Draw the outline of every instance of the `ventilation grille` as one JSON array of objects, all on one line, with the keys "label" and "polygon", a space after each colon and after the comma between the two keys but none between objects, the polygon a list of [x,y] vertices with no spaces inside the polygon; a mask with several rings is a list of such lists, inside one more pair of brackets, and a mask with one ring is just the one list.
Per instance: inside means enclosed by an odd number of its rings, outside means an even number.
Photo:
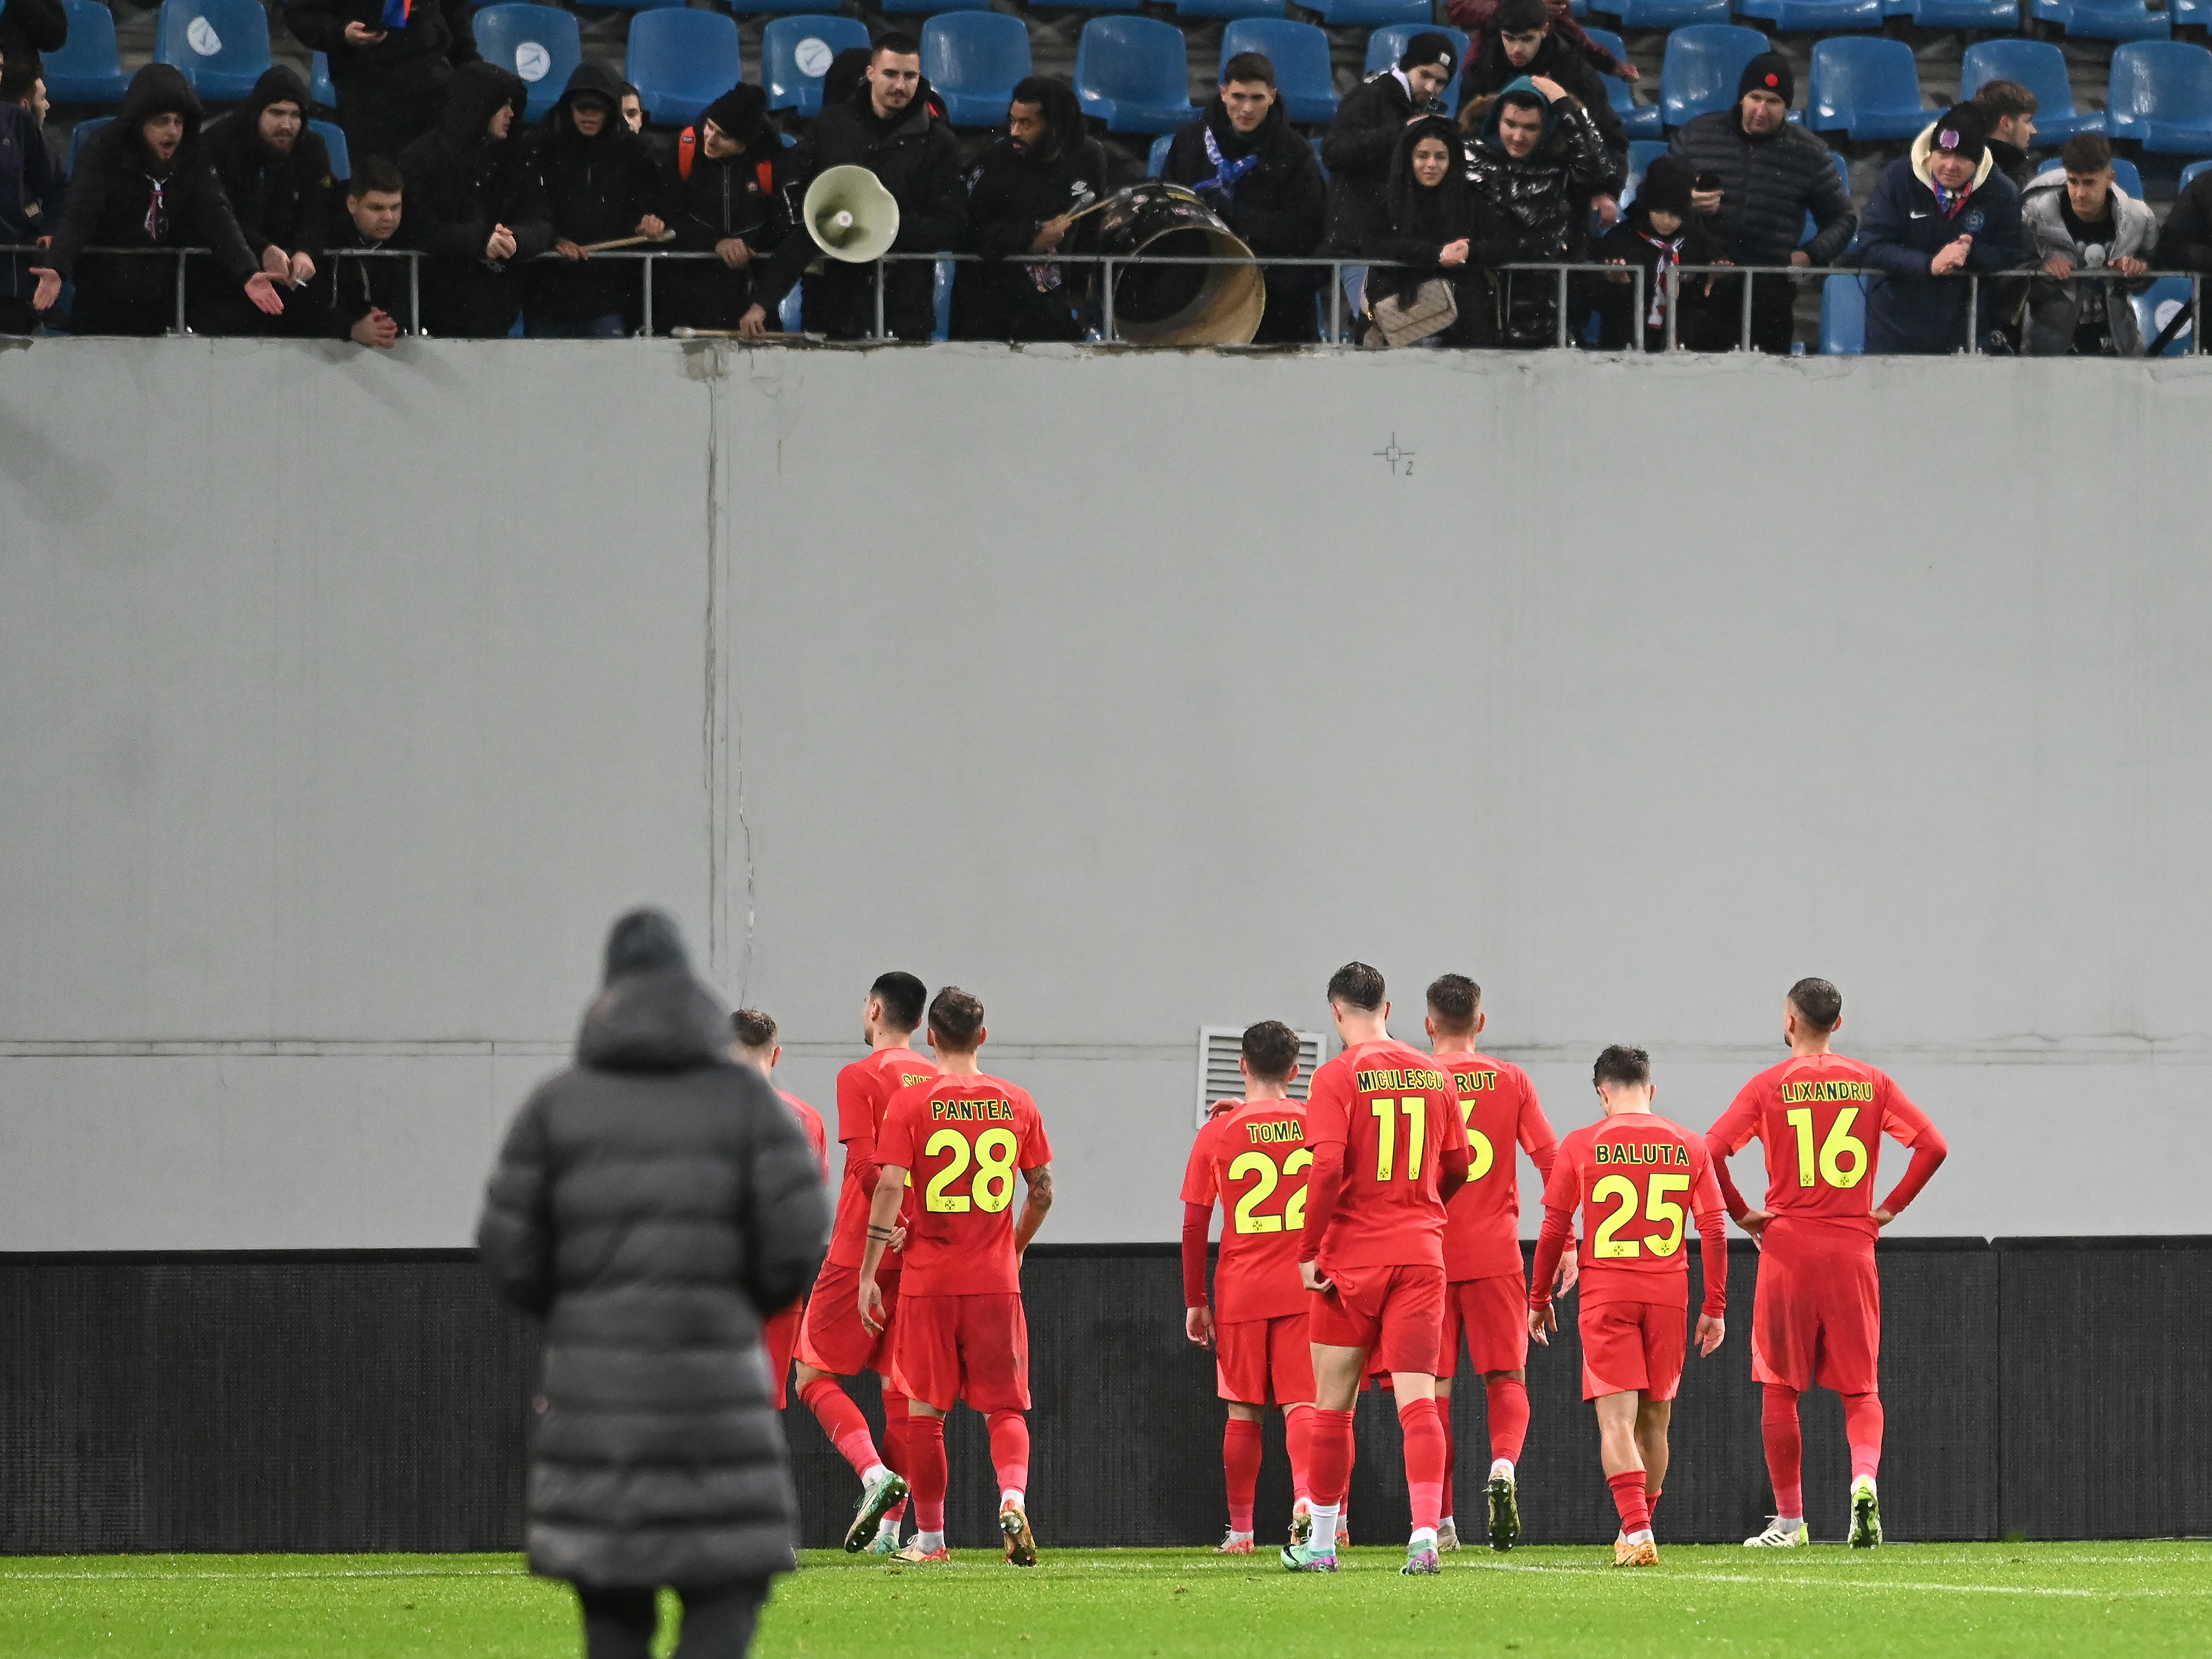
[{"label": "ventilation grille", "polygon": [[[1203,1126],[1212,1105],[1220,1100],[1243,1098],[1245,1085],[1237,1068],[1244,1027],[1203,1026],[1199,1029],[1199,1092],[1196,1103],[1195,1125]],[[1311,1075],[1324,1057],[1323,1037],[1320,1032],[1297,1032],[1300,1045],[1299,1073],[1288,1091],[1294,1099],[1305,1100]]]}]

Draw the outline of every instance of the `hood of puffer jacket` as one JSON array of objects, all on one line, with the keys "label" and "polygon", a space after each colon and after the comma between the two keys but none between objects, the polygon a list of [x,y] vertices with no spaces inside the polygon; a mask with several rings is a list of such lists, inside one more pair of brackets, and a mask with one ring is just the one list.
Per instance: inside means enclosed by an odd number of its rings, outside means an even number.
[{"label": "hood of puffer jacket", "polygon": [[[2064,167],[2056,166],[2037,175],[2021,194],[2022,221],[2037,239],[2039,251],[2063,251],[2074,245],[2061,210],[2067,203]],[[2113,257],[2147,257],[2158,240],[2159,227],[2156,217],[2146,204],[2128,194],[2115,181],[2107,197],[2114,221],[2114,241],[2110,251]]]},{"label": "hood of puffer jacket", "polygon": [[585,1012],[575,1055],[579,1065],[611,1071],[677,1071],[729,1063],[730,1014],[722,1000],[682,966],[623,975],[609,982]]},{"label": "hood of puffer jacket", "polygon": [[1498,91],[1485,112],[1477,141],[1504,154],[1506,151],[1498,130],[1504,102],[1509,94],[1525,94],[1535,99],[1543,107],[1542,129],[1537,148],[1552,137],[1558,120],[1554,106],[1534,86],[1532,77],[1523,75],[1514,79]]},{"label": "hood of puffer jacket", "polygon": [[227,128],[234,122],[240,134],[258,134],[258,119],[270,105],[287,100],[299,106],[303,121],[313,114],[313,103],[307,86],[296,71],[286,65],[278,64],[264,73],[256,82],[247,98],[237,106],[223,124]]},{"label": "hood of puffer jacket", "polygon": [[[1933,138],[1938,122],[1931,122],[1916,138],[1911,149],[1911,159],[1914,173],[1920,183],[1932,190],[1934,185],[1929,165],[1933,148]],[[1977,168],[1969,191],[1980,190],[1996,168],[1996,158],[1985,144],[1984,156]]]},{"label": "hood of puffer jacket", "polygon": [[[572,73],[559,100],[545,117],[545,130],[561,142],[595,145],[613,141],[618,133],[627,135],[629,130],[620,116],[623,81],[602,63],[587,58]],[[605,104],[610,113],[600,131],[591,139],[583,139],[568,117],[573,102],[580,95],[592,95]]]},{"label": "hood of puffer jacket", "polygon": [[[453,148],[461,149],[483,142],[489,118],[502,103],[512,106],[519,125],[527,105],[528,89],[520,76],[493,64],[481,61],[463,64],[454,70],[447,86],[445,106],[439,129]],[[515,129],[509,127],[510,140]]]},{"label": "hood of puffer jacket", "polygon": [[183,116],[185,132],[179,154],[199,136],[204,112],[202,104],[184,75],[173,65],[149,63],[137,71],[128,87],[117,117],[118,125],[134,146],[142,124],[158,115],[173,112]]}]

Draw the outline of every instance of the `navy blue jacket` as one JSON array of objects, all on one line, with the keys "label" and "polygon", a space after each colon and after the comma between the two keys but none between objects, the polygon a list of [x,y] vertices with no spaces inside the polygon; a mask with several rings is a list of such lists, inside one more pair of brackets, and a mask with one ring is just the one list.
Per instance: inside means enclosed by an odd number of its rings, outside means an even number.
[{"label": "navy blue jacket", "polygon": [[[58,229],[63,200],[62,178],[34,117],[24,107],[11,103],[0,106],[0,245],[31,245],[38,237],[52,235]],[[0,255],[0,298],[29,299],[36,287],[29,269],[46,263],[37,255]]]},{"label": "navy blue jacket", "polygon": [[[1881,274],[1869,285],[1865,318],[1865,350],[1869,354],[1946,354],[1965,348],[1969,285],[1963,275],[1936,278],[1927,275],[1935,253],[1965,233],[1974,238],[1965,270],[1987,275],[2018,267],[2023,256],[2019,191],[1986,154],[1967,201],[1954,218],[1939,210],[1927,171],[1929,134],[1923,131],[1909,156],[1889,164],[1872,194],[1861,227],[1857,258]],[[1981,309],[1986,317],[1994,285],[1981,284]]]}]

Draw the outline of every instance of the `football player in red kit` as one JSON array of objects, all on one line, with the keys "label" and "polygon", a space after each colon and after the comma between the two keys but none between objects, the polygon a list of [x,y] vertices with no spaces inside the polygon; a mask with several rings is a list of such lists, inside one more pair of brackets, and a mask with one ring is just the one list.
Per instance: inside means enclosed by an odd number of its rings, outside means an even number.
[{"label": "football player in red kit", "polygon": [[[776,1021],[764,1012],[750,1008],[737,1010],[732,1017],[732,1057],[739,1063],[751,1065],[772,1081],[781,1055]],[[805,1306],[805,1298],[763,1322],[763,1343],[772,1377],[773,1403],[780,1412],[787,1406],[787,1380]],[[815,1153],[825,1184],[828,1179],[825,1129],[820,1115],[808,1103],[779,1088],[778,1094],[798,1119]]]},{"label": "football player in red kit", "polygon": [[[1464,976],[1446,973],[1428,987],[1425,1026],[1437,1066],[1453,1075],[1468,1146],[1468,1182],[1448,1204],[1443,1247],[1446,1288],[1437,1393],[1446,1437],[1446,1468],[1439,1549],[1459,1547],[1453,1503],[1453,1453],[1449,1401],[1462,1343],[1486,1390],[1486,1415],[1492,1459],[1486,1483],[1486,1534],[1492,1550],[1510,1551],[1521,1532],[1516,1473],[1528,1424],[1527,1285],[1520,1251],[1516,1147],[1525,1149],[1542,1179],[1550,1176],[1558,1141],[1522,1068],[1475,1050],[1474,1042],[1486,1025],[1479,985]],[[1565,1256],[1559,1290],[1572,1287],[1576,1258]]]},{"label": "football player in red kit", "polygon": [[[1034,1102],[1024,1090],[981,1072],[975,1056],[988,1036],[980,1001],[947,986],[930,1003],[928,1034],[941,1074],[900,1092],[886,1117],[877,1151],[881,1166],[857,1287],[856,1312],[869,1329],[881,1330],[888,1301],[877,1280],[909,1184],[921,1197],[909,1221],[891,1380],[907,1398],[916,1536],[896,1558],[914,1564],[948,1563],[944,1515],[949,1476],[943,1437],[945,1417],[957,1401],[987,1417],[991,1456],[1000,1489],[999,1519],[1007,1563],[1024,1568],[1036,1564],[1036,1541],[1025,1511],[1030,1445],[1027,1324],[1020,1289],[1020,1261],[1054,1202],[1050,1148]],[[1028,1188],[1018,1221],[1012,1209],[1018,1170]]]},{"label": "football player in red kit", "polygon": [[1692,1215],[1699,1235],[1705,1290],[1696,1335],[1701,1355],[1710,1355],[1724,1339],[1727,1258],[1721,1199],[1704,1139],[1653,1113],[1649,1057],[1643,1050],[1613,1045],[1598,1056],[1593,1078],[1606,1114],[1601,1122],[1574,1129],[1561,1141],[1544,1195],[1546,1215],[1534,1267],[1527,1324],[1540,1344],[1558,1327],[1552,1304],[1552,1275],[1570,1238],[1577,1209],[1582,1212],[1579,1325],[1583,1351],[1584,1397],[1594,1402],[1600,1426],[1601,1462],[1621,1519],[1614,1565],[1638,1567],[1658,1562],[1651,1522],[1668,1468],[1669,1418],[1685,1357],[1688,1277],[1686,1236]]},{"label": "football player in red kit", "polygon": [[[890,1346],[886,1334],[896,1317],[902,1230],[894,1231],[890,1253],[877,1274],[884,1304],[880,1329],[870,1330],[858,1317],[856,1293],[877,1178],[877,1143],[890,1099],[899,1090],[935,1076],[936,1066],[909,1045],[922,1016],[926,987],[912,974],[889,972],[875,980],[861,1013],[870,1056],[842,1069],[836,1078],[837,1136],[845,1147],[846,1161],[829,1251],[807,1305],[797,1353],[799,1395],[861,1480],[862,1493],[844,1542],[847,1551],[894,1551],[908,1485],[902,1471],[909,1459],[907,1401],[889,1379]],[[864,1370],[884,1375],[885,1446],[880,1456],[864,1415],[836,1380]]]},{"label": "football player in red kit", "polygon": [[[1831,1388],[1841,1395],[1852,1468],[1850,1545],[1871,1548],[1882,1541],[1876,1480],[1885,1421],[1877,1384],[1881,1313],[1874,1241],[1945,1160],[1948,1145],[1924,1113],[1882,1072],[1829,1050],[1843,1010],[1841,994],[1829,981],[1807,978],[1792,987],[1784,1002],[1784,1031],[1790,1057],[1750,1081],[1705,1137],[1725,1201],[1736,1221],[1761,1243],[1751,1334],[1753,1376],[1764,1388],[1763,1428],[1778,1514],[1765,1531],[1746,1541],[1750,1547],[1789,1547],[1805,1543],[1798,1397],[1813,1385]],[[1727,1159],[1756,1135],[1763,1141],[1770,1181],[1764,1210],[1751,1210],[1730,1180]],[[1906,1172],[1878,1208],[1873,1202],[1881,1136],[1886,1134],[1913,1151]]]},{"label": "football player in red kit", "polygon": [[[1194,1142],[1181,1190],[1185,1210],[1182,1253],[1188,1336],[1216,1352],[1218,1396],[1227,1403],[1223,1456],[1228,1496],[1229,1529],[1218,1553],[1252,1554],[1255,1490],[1262,1459],[1262,1420],[1271,1405],[1282,1409],[1293,1478],[1293,1528],[1311,1501],[1305,1473],[1315,1390],[1306,1312],[1310,1299],[1297,1268],[1298,1244],[1305,1226],[1307,1174],[1314,1158],[1305,1141],[1305,1107],[1287,1092],[1298,1074],[1299,1043],[1295,1032],[1280,1021],[1265,1021],[1244,1032],[1238,1069],[1245,1081],[1244,1099],[1218,1103]],[[1207,1239],[1217,1198],[1225,1216],[1211,1304],[1206,1287]]]},{"label": "football player in red kit", "polygon": [[1313,1296],[1308,1317],[1316,1394],[1310,1455],[1310,1535],[1283,1550],[1283,1565],[1294,1571],[1336,1571],[1336,1529],[1349,1480],[1357,1393],[1371,1351],[1390,1372],[1401,1426],[1413,1528],[1402,1575],[1435,1575],[1446,1452],[1435,1386],[1443,1306],[1445,1204],[1467,1179],[1468,1145],[1454,1080],[1429,1057],[1389,1035],[1383,977],[1373,967],[1355,961],[1329,980],[1330,1010],[1345,1050],[1316,1069],[1307,1101],[1306,1136],[1313,1153],[1300,1272]]}]

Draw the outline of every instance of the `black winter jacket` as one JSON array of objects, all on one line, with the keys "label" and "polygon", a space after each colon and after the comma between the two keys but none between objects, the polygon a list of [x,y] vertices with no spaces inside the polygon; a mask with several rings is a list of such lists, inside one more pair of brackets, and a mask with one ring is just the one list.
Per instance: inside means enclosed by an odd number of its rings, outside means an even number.
[{"label": "black winter jacket", "polygon": [[1013,257],[1028,252],[1042,225],[1109,192],[1109,167],[1102,146],[1094,139],[1042,160],[1017,149],[1003,136],[988,146],[968,176],[969,241],[972,251],[1000,263],[960,264],[956,270],[950,331],[953,338],[1010,341],[1075,341],[1084,337],[1082,271],[1041,256],[1017,262]]},{"label": "black winter jacket", "polygon": [[[1869,282],[1865,309],[1865,348],[1869,355],[1903,353],[1945,354],[1966,349],[1969,287],[1966,273],[1986,275],[2015,268],[2024,255],[2020,193],[1985,154],[1965,203],[1953,217],[1938,209],[1928,162],[1935,129],[1932,124],[1915,141],[1910,154],[1889,164],[1870,198],[1857,257],[1861,263],[1883,274]],[[1961,274],[1939,278],[1929,275],[1934,255],[1962,233],[1974,237]],[[1979,283],[1980,309],[1971,323],[1978,334],[1986,328],[1996,283]]]},{"label": "black winter jacket", "polygon": [[[924,79],[908,106],[885,121],[874,114],[869,82],[862,81],[848,102],[825,108],[793,153],[791,171],[797,201],[821,173],[844,164],[872,170],[900,207],[900,225],[893,252],[956,251],[964,245],[968,196],[952,130],[927,108],[933,94]],[[805,329],[840,338],[859,338],[872,330],[874,272],[870,266],[831,260],[820,279],[809,279],[805,292]],[[912,261],[888,267],[885,281],[886,328],[899,338],[927,340],[934,330],[934,271],[931,262]],[[757,275],[758,300],[772,312],[820,250],[801,226]]]},{"label": "black winter jacket", "polygon": [[1618,113],[1612,106],[1602,77],[1585,57],[1555,29],[1548,33],[1528,66],[1516,68],[1506,55],[1502,35],[1493,31],[1487,35],[1482,52],[1468,64],[1462,84],[1462,97],[1471,102],[1476,96],[1493,96],[1517,78],[1543,76],[1552,79],[1578,100],[1607,147],[1608,169],[1602,193],[1616,195],[1625,187],[1627,136]]},{"label": "black winter jacket", "polygon": [[[454,71],[440,126],[410,143],[399,159],[405,185],[403,235],[410,245],[434,257],[422,263],[423,324],[431,334],[453,337],[499,337],[507,334],[520,308],[523,287],[520,268],[550,246],[554,235],[533,158],[518,129],[527,92],[519,76],[489,64],[475,63]],[[516,253],[495,266],[485,259],[486,243],[498,223],[514,233]],[[495,144],[488,138],[487,124],[503,102],[517,112],[507,139]]]},{"label": "black winter jacket", "polygon": [[1698,172],[1717,174],[1723,194],[1720,209],[1706,223],[1719,257],[1739,264],[1788,264],[1803,234],[1804,215],[1810,210],[1819,231],[1805,250],[1813,265],[1828,265],[1848,245],[1858,223],[1857,215],[1821,140],[1801,128],[1785,124],[1771,135],[1753,137],[1743,133],[1735,106],[1694,118],[1674,134],[1670,153],[1687,159]]},{"label": "black winter jacket", "polygon": [[[545,118],[537,145],[538,173],[555,237],[583,245],[630,237],[646,215],[662,215],[669,208],[666,185],[649,147],[619,118],[622,80],[604,64],[588,58],[574,71],[561,98]],[[639,261],[588,257],[541,261],[531,266],[529,302],[533,312],[568,322],[580,322],[619,312],[634,317],[641,304]],[[573,101],[586,93],[606,103],[610,112],[598,134],[587,139],[576,131],[572,115]]]},{"label": "black winter jacket", "polygon": [[0,10],[0,59],[11,70],[27,64],[36,74],[43,74],[42,52],[58,51],[67,44],[68,16],[61,0],[9,0],[4,9]]},{"label": "black winter jacket", "polygon": [[[1164,180],[1191,186],[1257,256],[1296,257],[1319,253],[1327,226],[1327,185],[1310,144],[1291,128],[1279,98],[1252,136],[1237,134],[1218,94],[1200,120],[1181,129],[1173,140],[1161,172]],[[1326,275],[1326,269],[1269,268],[1265,272],[1267,306],[1255,342],[1306,342],[1317,338],[1314,297]],[[1255,154],[1258,161],[1225,189],[1215,184],[1219,170],[1206,151],[1209,131],[1226,164]]]},{"label": "black winter jacket", "polygon": [[795,1118],[761,1075],[728,1062],[728,1014],[717,998],[682,968],[627,974],[611,980],[585,1015],[574,1067],[537,1088],[514,1122],[491,1179],[477,1235],[481,1257],[505,1299],[546,1324],[542,1395],[529,1481],[527,1545],[532,1571],[592,1586],[719,1586],[792,1569],[797,1504],[760,1342],[763,1320],[803,1293],[823,1256],[830,1214],[818,1164]]},{"label": "black winter jacket", "polygon": [[[154,325],[172,310],[176,271],[168,259],[144,257],[80,257],[86,247],[199,246],[212,250],[217,267],[234,283],[243,283],[259,269],[211,165],[201,132],[201,105],[179,70],[149,63],[134,75],[117,118],[93,136],[83,150],[47,263],[77,286],[77,317],[89,332],[126,317]],[[169,111],[184,115],[184,139],[163,173],[155,176],[140,131],[146,121]],[[155,217],[155,233],[148,233],[149,214]]]},{"label": "black winter jacket", "polygon": [[656,323],[726,329],[735,327],[754,300],[755,277],[768,256],[793,233],[787,154],[765,118],[765,100],[757,88],[739,87],[703,113],[746,147],[740,154],[719,159],[707,156],[696,124],[685,135],[678,154],[689,154],[688,174],[679,159],[668,221],[676,248],[708,253],[730,237],[744,239],[756,258],[742,268],[696,260],[665,264],[655,281],[665,282],[668,298],[665,307],[656,288]]},{"label": "black winter jacket", "polygon": [[[65,198],[61,173],[33,114],[26,108],[0,105],[0,244],[30,245],[40,237],[52,234],[61,220]],[[46,263],[39,255],[0,255],[0,299],[30,299],[37,283],[29,270]]]},{"label": "black winter jacket", "polygon": [[258,136],[258,121],[268,104],[289,100],[298,105],[304,117],[312,108],[307,88],[294,70],[279,64],[261,76],[247,99],[209,129],[206,138],[210,155],[249,246],[258,257],[271,246],[317,257],[333,231],[331,218],[334,186],[328,149],[320,136],[303,127],[289,154],[280,155],[268,148]]},{"label": "black winter jacket", "polygon": [[1430,100],[1419,107],[1396,70],[1383,70],[1368,78],[1343,100],[1322,143],[1322,160],[1328,170],[1328,245],[1330,251],[1348,256],[1363,253],[1364,239],[1387,221],[1386,199],[1390,166],[1404,127],[1415,114],[1429,111],[1442,112],[1441,104]]},{"label": "black winter jacket", "polygon": [[362,237],[349,216],[330,245],[317,253],[318,271],[300,300],[288,302],[288,315],[294,303],[301,307],[297,321],[303,333],[343,339],[349,336],[352,326],[373,309],[380,309],[393,318],[403,332],[410,328],[409,261],[397,257],[349,257],[348,254],[405,246],[405,224],[390,243],[378,244]]},{"label": "black winter jacket", "polygon": [[[293,34],[308,49],[326,53],[332,83],[342,101],[383,92],[399,97],[417,97],[445,84],[453,68],[481,60],[471,20],[474,7],[464,0],[414,0],[405,27],[386,29],[383,0],[293,0],[283,7],[284,20]],[[357,48],[345,41],[344,27],[354,21],[385,33],[381,39]]]},{"label": "black winter jacket", "polygon": [[2156,268],[2212,273],[2212,172],[2195,177],[2177,197],[2164,224],[2153,263]]},{"label": "black winter jacket", "polygon": [[[1674,265],[1698,266],[1714,263],[1717,257],[1709,231],[1693,215],[1664,247],[1654,241],[1647,211],[1640,203],[1632,203],[1622,221],[1599,239],[1590,253],[1591,260],[1643,268],[1641,348],[1648,353],[1664,349],[1665,272]],[[1632,282],[1626,285],[1609,284],[1601,294],[1601,348],[1613,350],[1627,348],[1639,339],[1632,312],[1638,293]],[[1692,309],[1705,275],[1681,277],[1680,289],[1686,313]],[[1689,338],[1678,319],[1678,342]]]},{"label": "black winter jacket", "polygon": [[[1507,153],[1499,135],[1500,106],[1494,103],[1486,112],[1480,137],[1468,149],[1468,175],[1474,214],[1476,261],[1485,267],[1532,262],[1577,261],[1584,256],[1590,198],[1606,185],[1610,165],[1595,128],[1575,99],[1565,98],[1548,103],[1543,134],[1529,156],[1516,159]],[[1555,341],[1557,282],[1547,274],[1503,272],[1492,278],[1498,299],[1498,337],[1505,345],[1536,348]],[[1533,89],[1523,76],[1504,90]]]}]

